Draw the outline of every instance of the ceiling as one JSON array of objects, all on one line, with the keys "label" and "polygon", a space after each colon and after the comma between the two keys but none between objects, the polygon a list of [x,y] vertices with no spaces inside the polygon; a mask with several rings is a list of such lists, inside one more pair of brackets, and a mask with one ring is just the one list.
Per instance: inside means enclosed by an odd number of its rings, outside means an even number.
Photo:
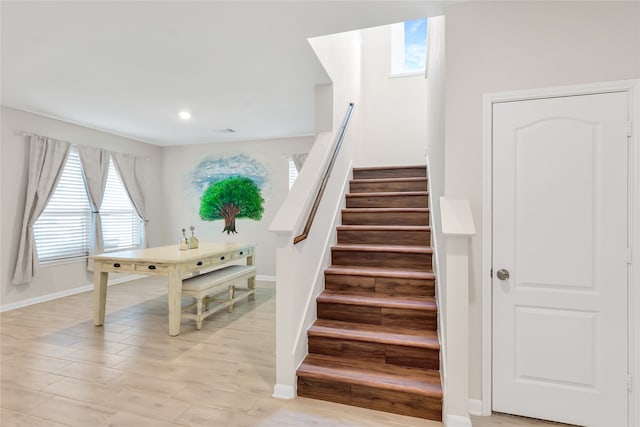
[{"label": "ceiling", "polygon": [[[330,81],[307,42],[306,38],[441,14],[442,2],[414,1],[200,1],[123,1],[48,1],[0,1],[1,24],[1,104],[162,146],[308,135],[314,132],[314,86]],[[177,118],[180,110],[189,110],[193,116],[189,121]]]}]

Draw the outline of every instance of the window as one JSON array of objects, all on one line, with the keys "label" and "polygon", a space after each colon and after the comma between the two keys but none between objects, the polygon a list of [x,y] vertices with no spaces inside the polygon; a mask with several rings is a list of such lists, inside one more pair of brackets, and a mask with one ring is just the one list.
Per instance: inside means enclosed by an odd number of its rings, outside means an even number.
[{"label": "window", "polygon": [[133,206],[121,180],[115,168],[112,160],[110,160],[109,171],[102,205],[100,210],[101,214],[104,244],[105,251],[125,249],[128,248],[139,247],[142,241],[143,227],[142,220],[138,215]]},{"label": "window", "polygon": [[91,221],[91,211],[82,173],[82,168],[77,150],[72,149],[66,162],[59,182],[47,206],[34,225],[34,232],[38,256],[41,262],[53,261],[87,256],[89,252]]},{"label": "window", "polygon": [[291,189],[296,180],[298,176],[298,172],[294,162],[292,158],[288,158],[289,168],[289,190]]},{"label": "window", "polygon": [[[82,172],[82,167],[77,150],[72,148],[63,170],[61,178],[47,206],[34,225],[34,232],[38,256],[41,263],[50,263],[88,256],[90,249],[91,227],[91,210]],[[143,235],[143,226],[142,221],[134,209],[112,161],[110,163],[105,192],[101,208],[102,225],[105,251],[130,248],[141,246]]]},{"label": "window", "polygon": [[426,64],[427,54],[427,36],[428,20],[425,18],[391,25],[391,75],[396,77],[420,74],[424,73]]}]

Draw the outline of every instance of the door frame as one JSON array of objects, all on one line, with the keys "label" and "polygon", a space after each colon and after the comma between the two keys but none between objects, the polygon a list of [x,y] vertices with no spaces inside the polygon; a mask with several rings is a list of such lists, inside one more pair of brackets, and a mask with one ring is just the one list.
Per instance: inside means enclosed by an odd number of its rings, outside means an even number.
[{"label": "door frame", "polygon": [[[492,205],[493,151],[492,125],[493,121],[493,104],[498,103],[560,97],[586,95],[616,92],[629,92],[629,118],[632,122],[633,130],[629,145],[629,158],[628,217],[629,241],[633,251],[633,261],[628,267],[628,353],[629,372],[633,381],[632,390],[629,394],[629,425],[640,425],[640,331],[640,145],[640,79],[627,80],[552,87],[526,90],[488,93],[483,96],[483,124],[482,237],[481,281],[482,293],[482,393],[479,415],[489,416],[492,412],[492,320],[493,314],[491,273],[492,263],[493,229],[492,225],[493,213]],[[470,407],[477,408],[477,404]]]}]

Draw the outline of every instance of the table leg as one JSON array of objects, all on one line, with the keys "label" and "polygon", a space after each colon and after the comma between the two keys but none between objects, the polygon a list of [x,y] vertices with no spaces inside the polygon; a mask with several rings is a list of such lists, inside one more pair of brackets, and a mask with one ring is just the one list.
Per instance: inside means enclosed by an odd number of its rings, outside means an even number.
[{"label": "table leg", "polygon": [[99,266],[96,266],[94,272],[94,325],[99,326],[104,324],[106,302],[106,298],[108,278],[108,272],[102,272]]},{"label": "table leg", "polygon": [[234,305],[235,291],[235,287],[233,284],[228,287],[228,302],[229,300],[228,311],[229,313],[233,312]]},{"label": "table leg", "polygon": [[[248,279],[248,287],[250,294],[248,298],[251,300],[255,300],[256,280],[255,276],[254,276]],[[254,257],[255,256],[248,256],[247,259],[247,265],[253,266],[255,262]]]},{"label": "table leg", "polygon": [[180,273],[175,269],[169,272],[168,281],[168,299],[169,321],[169,336],[176,336],[180,334],[181,311],[181,301],[182,279]]}]

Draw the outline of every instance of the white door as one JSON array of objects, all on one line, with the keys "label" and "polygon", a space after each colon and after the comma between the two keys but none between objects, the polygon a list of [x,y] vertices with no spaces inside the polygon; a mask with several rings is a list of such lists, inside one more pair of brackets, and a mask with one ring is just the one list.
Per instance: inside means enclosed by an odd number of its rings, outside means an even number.
[{"label": "white door", "polygon": [[[628,144],[627,140],[628,96],[626,92],[610,93],[498,103],[493,106],[493,379],[493,411],[508,413],[586,426],[620,427],[628,425],[627,358],[628,354],[627,333]],[[508,270],[509,277],[501,281],[497,276],[500,270]]]}]

